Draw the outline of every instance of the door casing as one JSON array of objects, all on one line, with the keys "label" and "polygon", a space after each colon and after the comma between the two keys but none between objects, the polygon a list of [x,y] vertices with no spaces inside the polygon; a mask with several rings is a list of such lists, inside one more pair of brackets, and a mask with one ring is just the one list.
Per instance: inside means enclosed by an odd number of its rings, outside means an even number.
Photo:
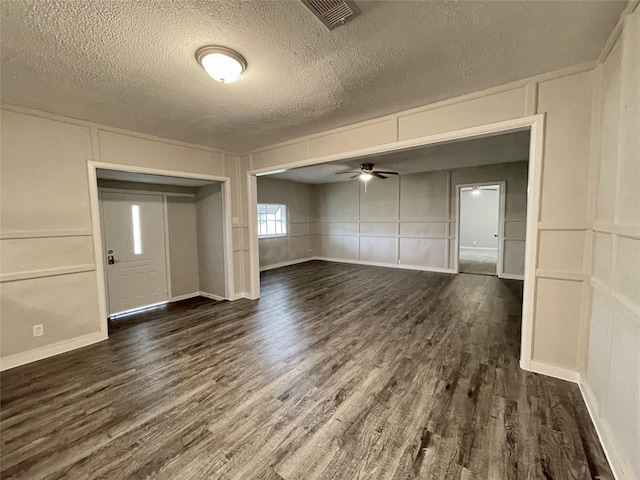
[{"label": "door casing", "polygon": [[460,233],[460,198],[462,188],[478,186],[489,186],[498,185],[499,191],[498,247],[496,271],[498,278],[503,278],[504,260],[504,237],[506,194],[506,181],[494,181],[492,182],[480,182],[474,183],[456,184],[456,226],[455,247],[454,262],[453,269],[460,274],[459,267]]}]

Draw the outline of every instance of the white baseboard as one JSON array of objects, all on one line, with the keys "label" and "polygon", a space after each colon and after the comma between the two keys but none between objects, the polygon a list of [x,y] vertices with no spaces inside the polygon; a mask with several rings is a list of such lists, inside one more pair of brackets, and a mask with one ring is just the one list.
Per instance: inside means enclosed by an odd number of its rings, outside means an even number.
[{"label": "white baseboard", "polygon": [[[598,406],[592,391],[582,379],[579,383],[580,390],[595,429],[612,471],[616,480],[632,479],[629,469],[624,466],[624,461],[619,453],[613,436],[605,421],[601,420],[598,414]],[[628,476],[625,472],[629,472]]]},{"label": "white baseboard", "polygon": [[329,261],[327,262],[343,263],[363,265],[410,270],[419,271],[424,271],[442,273],[456,274],[457,272],[453,269],[434,267],[428,267],[399,264],[395,264],[379,262],[373,262],[357,260],[340,259],[327,257],[315,257],[308,259],[310,260]]},{"label": "white baseboard", "polygon": [[232,301],[238,300],[243,298],[248,299],[248,293],[246,292],[237,292],[229,299]]},{"label": "white baseboard", "polygon": [[579,383],[581,378],[580,373],[576,371],[560,366],[536,360],[531,360],[529,369],[523,368],[521,363],[521,367],[525,370],[531,371],[574,383]]},{"label": "white baseboard", "polygon": [[197,291],[173,297],[168,301],[170,302],[176,302],[199,296],[200,296],[200,292],[198,291]]},{"label": "white baseboard", "polygon": [[492,251],[496,251],[497,253],[497,247],[472,247],[460,246],[460,249],[469,250],[477,250]]},{"label": "white baseboard", "polygon": [[590,388],[584,381],[579,372],[555,365],[535,360],[531,360],[531,369],[523,369],[578,384],[592,422],[613,473],[616,480],[625,480],[633,478],[630,473],[630,468],[626,467],[622,456],[620,455],[613,436],[605,421],[601,419],[597,413],[598,409],[597,403]]},{"label": "white baseboard", "polygon": [[315,258],[309,257],[306,258],[298,259],[265,266],[260,267],[260,272],[266,271],[270,270],[284,267],[307,262],[312,260]]},{"label": "white baseboard", "polygon": [[197,293],[199,294],[199,295],[213,300],[220,301],[226,300],[226,298],[213,294],[201,291]]},{"label": "white baseboard", "polygon": [[503,273],[503,274],[499,276],[499,278],[504,279],[516,280],[520,280],[524,281],[524,275],[522,274],[507,274]]},{"label": "white baseboard", "polygon": [[96,332],[84,335],[68,340],[63,341],[5,357],[0,359],[0,371],[6,370],[57,355],[64,353],[102,341],[108,338],[107,334],[102,332]]}]

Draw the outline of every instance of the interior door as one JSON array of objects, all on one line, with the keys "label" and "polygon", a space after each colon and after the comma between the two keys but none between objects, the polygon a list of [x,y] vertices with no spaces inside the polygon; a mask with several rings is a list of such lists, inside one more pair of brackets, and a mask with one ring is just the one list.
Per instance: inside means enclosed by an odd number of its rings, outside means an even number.
[{"label": "interior door", "polygon": [[101,191],[102,224],[104,240],[109,310],[110,314],[114,314],[137,308],[156,304],[168,300],[164,214],[163,197],[159,195],[147,194],[121,193]]}]

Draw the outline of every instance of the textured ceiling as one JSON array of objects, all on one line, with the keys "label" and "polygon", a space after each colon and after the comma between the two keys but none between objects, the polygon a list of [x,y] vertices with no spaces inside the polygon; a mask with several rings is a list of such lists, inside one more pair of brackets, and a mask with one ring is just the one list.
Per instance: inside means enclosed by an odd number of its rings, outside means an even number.
[{"label": "textured ceiling", "polygon": [[[523,78],[532,75],[596,59],[626,2],[606,1],[416,1],[356,2],[363,15],[330,32],[297,0],[238,1],[222,0],[141,1],[113,0],[10,0],[1,2],[1,63],[1,101],[146,133],[239,152]],[[249,68],[237,82],[225,86],[209,78],[193,57],[197,47],[215,43],[234,48],[246,57]]]},{"label": "textured ceiling", "polygon": [[529,156],[529,131],[499,135],[484,138],[416,148],[416,149],[364,157],[352,160],[334,162],[288,170],[284,172],[271,175],[276,178],[314,184],[331,183],[350,180],[350,176],[335,173],[358,169],[360,164],[364,162],[375,164],[375,170],[395,171],[401,174],[406,174],[430,171],[468,167],[528,160]]}]

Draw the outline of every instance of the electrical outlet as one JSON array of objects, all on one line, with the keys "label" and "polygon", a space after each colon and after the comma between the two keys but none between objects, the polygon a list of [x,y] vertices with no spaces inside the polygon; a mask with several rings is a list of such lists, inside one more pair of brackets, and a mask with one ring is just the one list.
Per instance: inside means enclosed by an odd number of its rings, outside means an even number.
[{"label": "electrical outlet", "polygon": [[38,324],[40,325],[34,325],[33,328],[33,337],[38,337],[43,336],[44,332],[44,328],[42,324]]}]

